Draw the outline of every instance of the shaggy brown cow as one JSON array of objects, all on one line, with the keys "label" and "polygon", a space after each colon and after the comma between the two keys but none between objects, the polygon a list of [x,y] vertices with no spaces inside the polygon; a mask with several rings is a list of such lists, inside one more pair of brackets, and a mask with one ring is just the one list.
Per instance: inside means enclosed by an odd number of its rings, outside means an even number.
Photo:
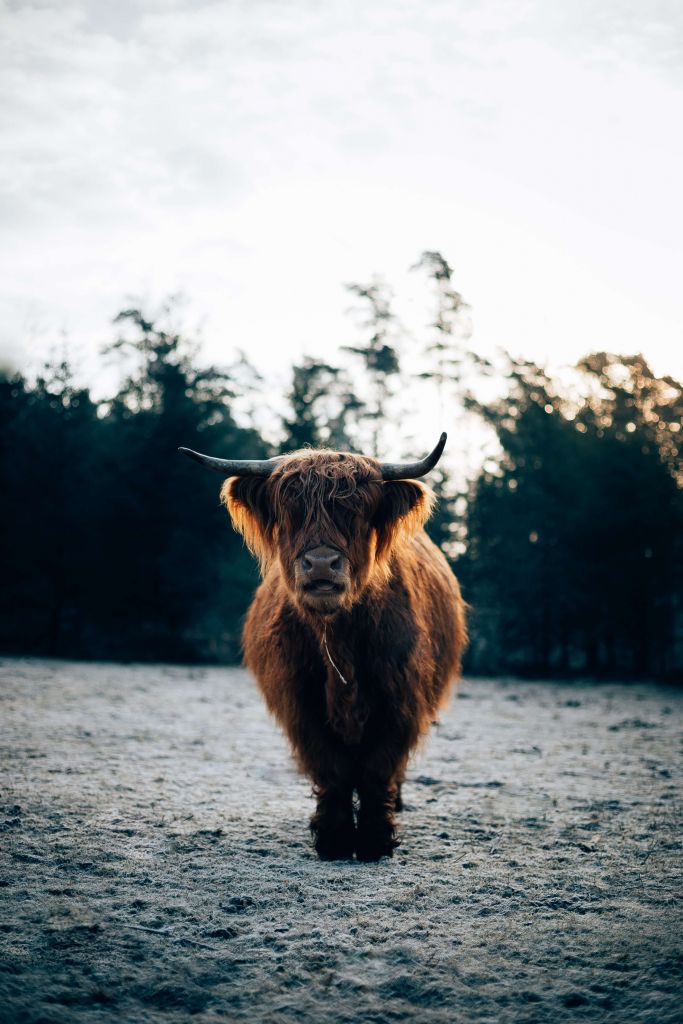
[{"label": "shaggy brown cow", "polygon": [[[180,450],[229,478],[220,492],[234,524],[260,562],[264,577],[247,615],[243,636],[246,664],[255,674],[268,706],[285,731],[301,768],[312,780],[318,806],[311,823],[318,855],[325,859],[352,858],[369,861],[391,854],[396,843],[394,813],[401,808],[400,790],[410,753],[428,728],[458,672],[466,636],[463,603],[457,582],[444,557],[422,529],[434,502],[431,490],[415,480],[437,464],[446,441],[444,433],[434,451],[423,461],[406,465],[380,463],[371,458],[326,450],[305,450],[259,462],[214,459],[185,449]],[[354,790],[359,799],[354,823]]]}]

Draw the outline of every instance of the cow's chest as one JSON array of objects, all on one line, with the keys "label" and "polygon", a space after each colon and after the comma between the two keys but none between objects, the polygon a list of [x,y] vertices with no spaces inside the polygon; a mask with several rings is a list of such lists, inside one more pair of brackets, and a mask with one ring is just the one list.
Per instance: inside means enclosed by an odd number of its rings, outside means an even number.
[{"label": "cow's chest", "polygon": [[327,629],[317,624],[299,623],[299,637],[303,658],[295,669],[296,687],[310,714],[331,730],[346,745],[355,746],[361,743],[370,719],[375,716],[383,702],[390,699],[395,686],[394,673],[377,647],[375,632],[368,629],[367,623],[355,615],[347,621],[335,620]]},{"label": "cow's chest", "polygon": [[324,629],[320,638],[320,655],[323,666],[325,682],[325,712],[328,724],[336,735],[349,745],[359,745],[370,713],[370,697],[365,666],[358,644],[351,639],[328,635]]},{"label": "cow's chest", "polygon": [[360,743],[365,725],[369,716],[369,709],[366,697],[353,678],[343,682],[334,671],[328,671],[325,686],[325,709],[328,722],[333,732],[349,745],[356,745]]}]

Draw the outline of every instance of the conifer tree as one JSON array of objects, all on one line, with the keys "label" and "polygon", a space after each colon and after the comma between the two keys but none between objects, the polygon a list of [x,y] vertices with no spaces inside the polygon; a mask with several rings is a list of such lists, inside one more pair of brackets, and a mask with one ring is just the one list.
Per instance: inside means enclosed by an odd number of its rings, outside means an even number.
[{"label": "conifer tree", "polygon": [[363,367],[366,378],[369,382],[370,400],[365,403],[359,418],[368,422],[369,453],[379,457],[381,453],[383,425],[389,420],[389,401],[392,394],[392,384],[399,379],[400,369],[398,352],[395,342],[397,327],[396,319],[391,307],[391,298],[389,290],[382,282],[377,280],[365,285],[354,283],[347,286],[348,291],[359,298],[367,312],[360,325],[367,333],[366,341],[357,345],[344,346],[345,350],[358,357]]}]

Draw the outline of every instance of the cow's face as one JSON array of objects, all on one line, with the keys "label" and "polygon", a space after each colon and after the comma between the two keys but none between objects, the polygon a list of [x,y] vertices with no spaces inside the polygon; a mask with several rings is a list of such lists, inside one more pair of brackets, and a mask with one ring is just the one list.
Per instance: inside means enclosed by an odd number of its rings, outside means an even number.
[{"label": "cow's face", "polygon": [[295,603],[309,611],[327,615],[351,606],[373,579],[389,575],[391,546],[423,524],[431,509],[432,493],[417,481],[383,482],[378,464],[367,457],[324,451],[304,451],[288,456],[268,478],[234,477],[226,481],[221,494],[234,523],[265,569],[277,558],[285,582]]}]

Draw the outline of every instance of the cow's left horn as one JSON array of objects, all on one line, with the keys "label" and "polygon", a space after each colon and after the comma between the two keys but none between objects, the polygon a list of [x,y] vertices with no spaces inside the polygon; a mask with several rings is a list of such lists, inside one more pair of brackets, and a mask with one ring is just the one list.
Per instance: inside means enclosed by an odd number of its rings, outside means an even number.
[{"label": "cow's left horn", "polygon": [[443,452],[448,434],[444,432],[432,452],[420,461],[409,463],[394,463],[380,462],[383,481],[416,479],[422,477],[436,466]]},{"label": "cow's left horn", "polygon": [[281,461],[281,456],[265,460],[232,460],[216,458],[202,454],[180,446],[178,451],[211,469],[226,476],[256,476],[265,477],[269,476]]}]

